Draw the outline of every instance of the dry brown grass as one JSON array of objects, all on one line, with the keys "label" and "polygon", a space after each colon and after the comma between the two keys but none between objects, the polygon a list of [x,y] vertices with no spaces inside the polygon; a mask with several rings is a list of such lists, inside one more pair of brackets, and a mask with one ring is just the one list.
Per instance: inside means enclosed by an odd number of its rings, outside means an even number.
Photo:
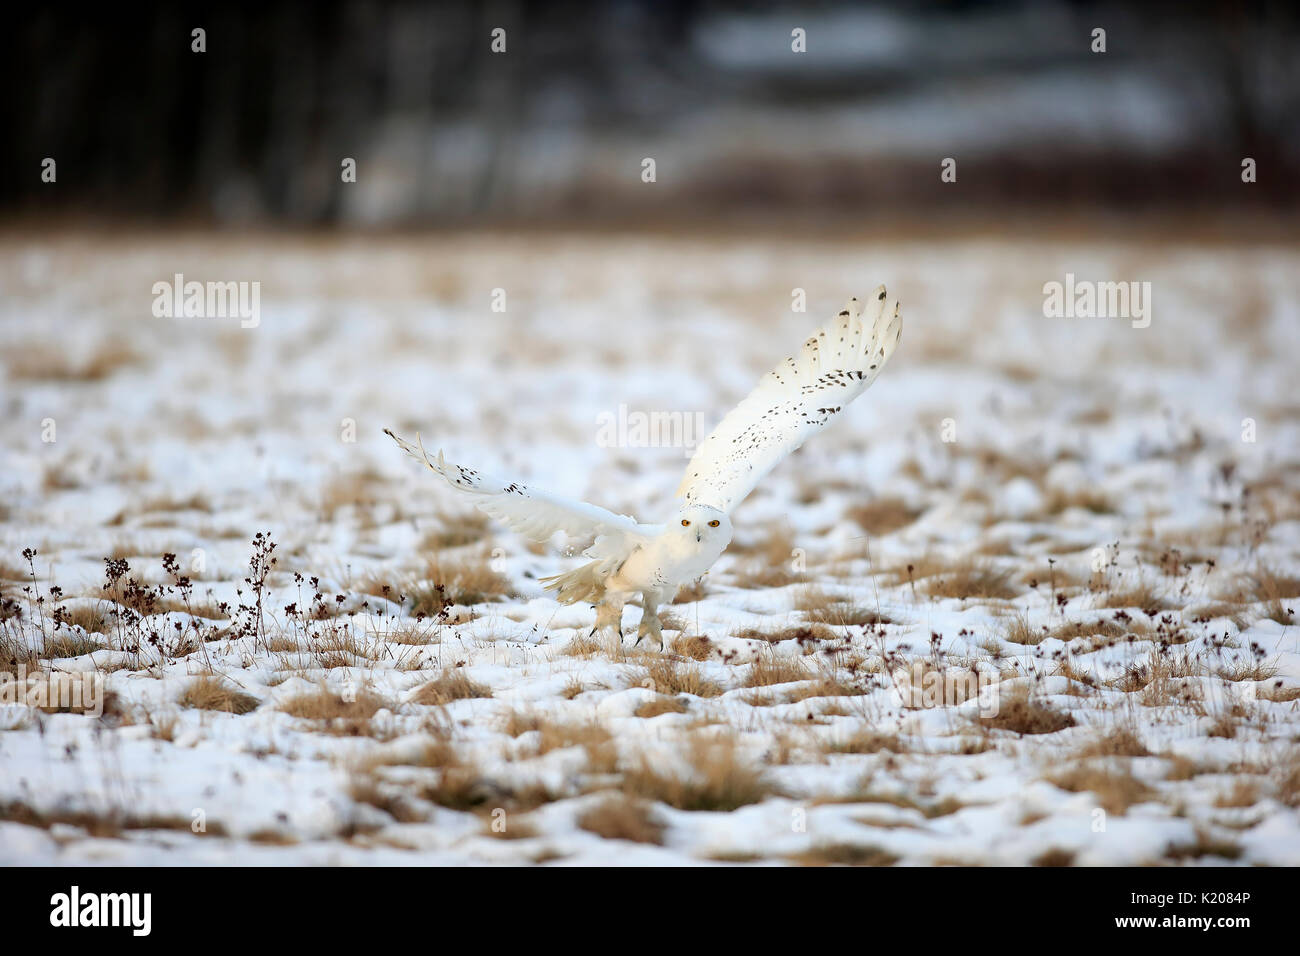
[{"label": "dry brown grass", "polygon": [[789,862],[805,866],[858,866],[885,867],[894,865],[898,860],[898,856],[876,846],[844,843],[827,843],[815,845],[806,851],[786,857]]},{"label": "dry brown grass", "polygon": [[561,653],[567,656],[586,658],[592,657],[602,650],[601,642],[593,636],[584,634],[576,637],[569,641],[565,646]]},{"label": "dry brown grass", "polygon": [[965,599],[974,598],[1007,599],[1015,597],[1018,592],[1011,584],[1012,572],[1000,570],[987,560],[977,557],[947,561],[930,555],[893,568],[890,572],[894,584],[910,583],[932,597]]},{"label": "dry brown grass", "polygon": [[538,729],[537,755],[544,755],[555,750],[578,747],[584,751],[587,758],[589,773],[611,773],[616,769],[618,753],[612,733],[604,726],[594,721],[576,722],[555,721],[547,719],[539,722]]},{"label": "dry brown grass", "polygon": [[331,669],[343,667],[364,666],[368,658],[366,647],[347,627],[332,627],[311,642],[311,654],[316,665],[324,669]]},{"label": "dry brown grass", "polygon": [[50,344],[29,344],[24,347],[7,349],[5,359],[9,377],[15,381],[47,381],[67,383],[87,383],[103,381],[117,372],[141,361],[141,356],[126,344],[115,338],[96,344],[89,354],[79,356],[66,349]]},{"label": "dry brown grass", "polygon": [[1297,598],[1300,598],[1300,577],[1283,575],[1266,566],[1261,566],[1254,571],[1238,575],[1219,595],[1220,599],[1230,601],[1237,604],[1250,604]]},{"label": "dry brown grass", "polygon": [[207,710],[230,713],[240,715],[248,713],[257,708],[260,702],[257,698],[234,687],[218,677],[205,674],[192,680],[178,701],[184,706]]},{"label": "dry brown grass", "polygon": [[1259,800],[1261,796],[1261,788],[1258,782],[1247,779],[1238,779],[1228,791],[1219,794],[1214,801],[1214,806],[1220,808],[1241,808],[1254,806]]},{"label": "dry brown grass", "polygon": [[19,638],[11,634],[6,630],[0,630],[0,672],[16,675],[21,671],[31,673],[41,669],[41,660],[34,650]]},{"label": "dry brown grass", "polygon": [[90,637],[76,632],[59,632],[45,639],[42,657],[49,659],[76,658],[105,648],[105,644]]},{"label": "dry brown grass", "polygon": [[682,663],[668,656],[649,659],[641,669],[633,671],[629,680],[629,685],[649,687],[660,694],[669,695],[687,694],[695,697],[710,698],[720,696],[723,692],[721,685],[706,677],[700,667],[693,663]]},{"label": "dry brown grass", "polygon": [[996,715],[983,715],[978,718],[979,724],[987,729],[1011,731],[1023,735],[1033,735],[1054,733],[1075,725],[1074,718],[1068,713],[1057,710],[1023,693],[1003,694],[997,697],[998,711]]},{"label": "dry brown grass", "polygon": [[692,603],[701,600],[710,593],[702,577],[680,588],[671,603],[677,605]]},{"label": "dry brown grass", "polygon": [[1288,703],[1300,699],[1300,686],[1287,686],[1278,678],[1262,688],[1257,689],[1256,693],[1257,699],[1278,703]]},{"label": "dry brown grass", "polygon": [[322,685],[318,690],[293,696],[279,705],[280,710],[294,717],[321,723],[323,728],[334,734],[345,736],[370,736],[372,732],[371,719],[380,709],[390,706],[388,701],[369,687],[361,687],[347,699]]},{"label": "dry brown grass", "polygon": [[1113,761],[1092,761],[1076,763],[1046,778],[1054,785],[1070,792],[1089,792],[1096,798],[1097,804],[1109,813],[1115,815],[1124,815],[1132,805],[1153,799],[1156,795],[1155,791],[1133,775],[1128,768],[1115,765]]},{"label": "dry brown grass", "polygon": [[100,605],[83,604],[70,608],[62,605],[56,606],[55,611],[65,625],[79,627],[88,633],[107,634],[112,628],[111,619]]},{"label": "dry brown grass", "polygon": [[1095,603],[1097,608],[1118,609],[1138,609],[1149,615],[1153,615],[1170,607],[1162,591],[1152,582],[1141,580],[1130,585],[1116,584],[1097,597]]},{"label": "dry brown grass", "polygon": [[1300,806],[1300,748],[1293,748],[1278,764],[1275,770],[1277,777],[1277,799],[1286,806],[1294,808]]},{"label": "dry brown grass", "polygon": [[1149,757],[1151,753],[1144,745],[1133,727],[1120,725],[1106,730],[1099,731],[1095,737],[1081,745],[1076,752],[1075,756],[1081,759],[1096,757]]},{"label": "dry brown grass", "polygon": [[1072,851],[1056,847],[1052,847],[1037,856],[1030,863],[1036,867],[1068,867],[1073,865],[1076,854]]},{"label": "dry brown grass", "polygon": [[485,550],[474,554],[452,559],[436,554],[430,557],[421,572],[397,576],[371,574],[357,583],[357,591],[394,600],[404,597],[411,602],[411,616],[433,617],[450,605],[472,606],[516,596],[512,586],[506,578],[492,568],[490,552]]},{"label": "dry brown grass", "polygon": [[[975,667],[946,666],[931,659],[918,657],[911,660],[906,667],[898,669],[890,676],[894,689],[901,696],[904,707],[922,709],[937,706],[956,706],[979,696],[982,677]],[[1020,694],[1003,696],[1019,700]]]},{"label": "dry brown grass", "polygon": [[1186,686],[1184,679],[1208,675],[1208,667],[1184,648],[1153,648],[1145,657],[1127,666],[1123,675],[1108,682],[1110,686],[1128,693],[1141,692],[1140,702],[1149,707],[1169,706],[1189,701],[1195,692]]},{"label": "dry brown grass", "polygon": [[483,835],[500,840],[516,840],[536,838],[539,834],[536,824],[528,818],[520,818],[509,815],[500,815],[486,822],[482,831]]},{"label": "dry brown grass", "polygon": [[740,757],[735,739],[728,734],[708,735],[702,732],[690,738],[687,772],[683,775],[662,771],[645,755],[624,773],[623,788],[627,794],[665,803],[678,809],[694,811],[729,811],[760,801],[776,791],[762,770]]},{"label": "dry brown grass", "polygon": [[523,710],[512,710],[505,713],[500,719],[497,725],[499,730],[508,736],[514,738],[540,729],[543,718],[540,714]]},{"label": "dry brown grass", "polygon": [[744,687],[761,687],[809,680],[814,676],[812,668],[801,658],[765,653],[750,665],[747,673],[742,683]]},{"label": "dry brown grass", "polygon": [[1115,510],[1114,502],[1107,495],[1092,487],[1086,486],[1069,490],[1057,488],[1049,489],[1043,500],[1042,514],[1046,516],[1058,516],[1071,509],[1081,509],[1096,514],[1112,514]]},{"label": "dry brown grass", "polygon": [[[130,831],[157,830],[171,830],[192,832],[192,819],[188,816],[170,816],[158,814],[138,814],[128,810],[117,808],[107,811],[37,808],[20,801],[0,802],[0,820],[12,822],[48,830],[57,825],[73,827],[95,838],[117,838]],[[229,833],[219,821],[208,819],[204,830],[196,835],[222,837]]]},{"label": "dry brown grass", "polygon": [[869,535],[885,535],[911,525],[922,513],[907,506],[902,499],[895,497],[883,497],[870,502],[854,505],[846,511],[845,516],[853,521]]},{"label": "dry brown grass", "polygon": [[688,709],[686,703],[679,698],[662,695],[657,695],[654,699],[641,704],[634,713],[638,717],[648,719],[667,713],[684,713]]},{"label": "dry brown grass", "polygon": [[795,568],[796,544],[789,528],[780,524],[768,527],[766,536],[751,545],[734,542],[728,549],[729,553],[741,557],[733,572],[733,579],[736,586],[750,589],[783,587],[806,580],[806,573]]},{"label": "dry brown grass", "polygon": [[821,588],[809,585],[796,597],[795,609],[802,612],[808,622],[824,624],[836,627],[858,627],[893,623],[890,618],[879,611],[857,605],[851,601],[833,597]]},{"label": "dry brown grass", "polygon": [[490,518],[484,513],[476,509],[453,512],[441,512],[436,516],[437,526],[424,534],[418,545],[420,550],[437,552],[478,543],[486,539],[490,532]]},{"label": "dry brown grass", "polygon": [[816,678],[789,690],[786,696],[788,702],[795,703],[809,699],[861,696],[867,694],[866,690],[843,681],[832,671],[828,669],[820,673]]},{"label": "dry brown grass", "polygon": [[145,499],[138,507],[140,513],[189,511],[210,512],[214,509],[210,500],[198,492],[187,495],[163,494]]},{"label": "dry brown grass", "polygon": [[1019,612],[1007,620],[1001,638],[1011,643],[1026,646],[1036,646],[1049,636],[1047,629],[1043,627],[1035,628],[1031,627],[1025,614]]},{"label": "dry brown grass", "polygon": [[699,662],[709,659],[714,656],[715,646],[712,640],[704,635],[688,635],[684,633],[672,641],[671,648],[672,652]]},{"label": "dry brown grass", "polygon": [[908,751],[898,734],[882,732],[864,726],[858,728],[852,733],[845,737],[832,738],[825,746],[826,753],[847,754],[872,754],[884,751],[900,754]]},{"label": "dry brown grass", "polygon": [[475,765],[466,762],[462,756],[458,761],[445,767],[440,773],[437,782],[421,787],[419,795],[430,802],[455,810],[484,812],[499,808],[514,812],[527,812],[557,799],[557,795],[540,782],[506,783],[487,779]]},{"label": "dry brown grass", "polygon": [[1289,607],[1283,604],[1281,598],[1274,598],[1266,603],[1261,613],[1261,619],[1271,620],[1286,626],[1296,623],[1296,605]]},{"label": "dry brown grass", "polygon": [[1237,657],[1213,669],[1216,676],[1231,682],[1249,681],[1254,682],[1262,682],[1270,680],[1278,674],[1278,664],[1276,660],[1271,661],[1258,658],[1251,658]]},{"label": "dry brown grass", "polygon": [[744,628],[734,632],[731,636],[743,639],[761,641],[772,644],[790,640],[804,643],[836,640],[839,636],[832,628],[823,624],[798,624],[771,630]]},{"label": "dry brown grass", "polygon": [[441,706],[455,700],[475,698],[489,698],[493,696],[489,688],[472,680],[464,670],[459,668],[453,668],[444,671],[439,677],[421,686],[411,698],[412,702],[417,704]]},{"label": "dry brown grass", "polygon": [[592,807],[580,814],[577,821],[579,827],[606,839],[614,839],[662,846],[665,826],[656,819],[651,805],[644,801],[624,794],[610,794]]},{"label": "dry brown grass", "polygon": [[[465,752],[452,747],[447,735],[449,728],[441,724],[432,728],[433,737],[414,760],[403,759],[396,761],[385,758],[365,760],[353,768],[351,793],[354,800],[378,807],[400,821],[408,822],[426,819],[422,801],[456,810],[483,813],[499,808],[513,813],[524,813],[557,798],[555,794],[538,782],[509,783],[488,778],[481,769]],[[436,777],[431,781],[424,777],[390,780],[380,771],[394,763],[437,770]]]},{"label": "dry brown grass", "polygon": [[1178,862],[1208,858],[1219,858],[1231,861],[1239,858],[1243,852],[1242,847],[1229,841],[1216,838],[1201,828],[1197,828],[1195,842],[1184,844],[1170,844],[1165,853],[1167,859]]},{"label": "dry brown grass", "polygon": [[1214,713],[1206,732],[1207,736],[1213,738],[1234,739],[1237,735],[1243,714],[1238,710],[1234,708]]},{"label": "dry brown grass", "polygon": [[733,582],[737,587],[751,589],[779,588],[806,581],[806,574],[791,569],[789,557],[781,564],[770,564],[761,559],[751,560],[738,567],[733,574]]},{"label": "dry brown grass", "polygon": [[1152,629],[1145,620],[1131,618],[1123,624],[1112,619],[1095,621],[1069,621],[1056,626],[1046,635],[1067,642],[1080,638],[1090,638],[1097,647],[1106,641],[1122,638],[1130,634],[1141,637],[1150,635]]},{"label": "dry brown grass", "polygon": [[397,501],[401,498],[394,494],[393,484],[386,476],[368,469],[331,475],[323,484],[319,493],[317,504],[321,520],[332,523],[339,520],[341,511],[346,508],[353,508],[364,527],[372,527],[375,521],[373,513],[377,504],[384,501]]}]

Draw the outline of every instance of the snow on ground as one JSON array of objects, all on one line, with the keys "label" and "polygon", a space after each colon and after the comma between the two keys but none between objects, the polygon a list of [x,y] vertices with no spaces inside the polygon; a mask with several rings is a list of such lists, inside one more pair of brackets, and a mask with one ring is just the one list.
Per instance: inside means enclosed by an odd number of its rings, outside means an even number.
[{"label": "snow on ground", "polygon": [[[1300,437],[1294,381],[1300,264],[1292,247],[1162,241],[683,238],[529,234],[388,238],[57,236],[5,240],[0,260],[3,397],[0,526],[4,671],[92,675],[107,690],[103,716],[0,704],[0,861],[7,863],[994,863],[1300,863],[1300,649],[1293,615],[1300,600]],[[578,561],[564,542],[532,547],[484,520],[393,447],[380,430],[415,433],[461,462],[656,521],[671,505],[697,415],[709,427],[816,324],[881,281],[903,301],[904,337],[890,368],[840,423],[782,465],[736,513],[737,539],[712,572],[669,610],[667,654],[588,638],[594,612],[555,604],[536,581]],[[1151,282],[1152,319],[1044,317],[1043,283],[1076,279]],[[260,281],[260,319],[154,317],[154,282]],[[653,412],[678,412],[679,435],[637,431]],[[806,292],[808,314],[793,313],[794,289]]]}]

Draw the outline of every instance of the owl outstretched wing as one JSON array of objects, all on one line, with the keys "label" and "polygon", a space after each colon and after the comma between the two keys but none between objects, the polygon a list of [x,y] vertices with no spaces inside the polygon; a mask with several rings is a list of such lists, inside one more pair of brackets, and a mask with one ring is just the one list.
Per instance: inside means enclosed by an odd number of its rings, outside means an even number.
[{"label": "owl outstretched wing", "polygon": [[839,415],[855,399],[870,386],[895,350],[902,332],[899,302],[888,297],[883,285],[871,293],[865,306],[852,298],[842,312],[806,340],[799,354],[780,362],[737,407],[730,412],[695,451],[676,494],[688,503],[708,505],[730,513],[779,462]]},{"label": "owl outstretched wing", "polygon": [[559,531],[575,539],[595,539],[594,548],[600,556],[626,554],[645,541],[652,528],[641,525],[631,516],[617,514],[595,505],[565,498],[515,482],[494,477],[464,466],[447,462],[441,451],[432,459],[418,440],[414,446],[385,428],[384,432],[406,452],[446,480],[451,487],[470,497],[476,506],[520,534],[543,542]]}]

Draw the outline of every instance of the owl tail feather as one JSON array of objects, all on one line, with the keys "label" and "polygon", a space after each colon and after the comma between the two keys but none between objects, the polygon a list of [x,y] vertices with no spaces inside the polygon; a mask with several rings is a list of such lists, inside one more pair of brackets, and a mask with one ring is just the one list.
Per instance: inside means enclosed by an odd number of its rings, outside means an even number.
[{"label": "owl tail feather", "polygon": [[605,580],[609,571],[606,560],[596,560],[570,571],[540,579],[545,589],[557,591],[556,598],[562,604],[587,603],[597,603],[603,599],[605,591]]}]

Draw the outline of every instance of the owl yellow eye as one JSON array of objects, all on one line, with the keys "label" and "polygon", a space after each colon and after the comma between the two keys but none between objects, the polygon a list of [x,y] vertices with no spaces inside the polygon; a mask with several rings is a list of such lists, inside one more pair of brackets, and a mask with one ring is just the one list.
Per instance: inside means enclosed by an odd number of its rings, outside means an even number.
[{"label": "owl yellow eye", "polygon": [[719,519],[714,519],[708,522],[709,527],[717,527],[721,524]]},{"label": "owl yellow eye", "polygon": [[689,527],[691,522],[687,519],[682,519],[681,524],[684,527]]}]

